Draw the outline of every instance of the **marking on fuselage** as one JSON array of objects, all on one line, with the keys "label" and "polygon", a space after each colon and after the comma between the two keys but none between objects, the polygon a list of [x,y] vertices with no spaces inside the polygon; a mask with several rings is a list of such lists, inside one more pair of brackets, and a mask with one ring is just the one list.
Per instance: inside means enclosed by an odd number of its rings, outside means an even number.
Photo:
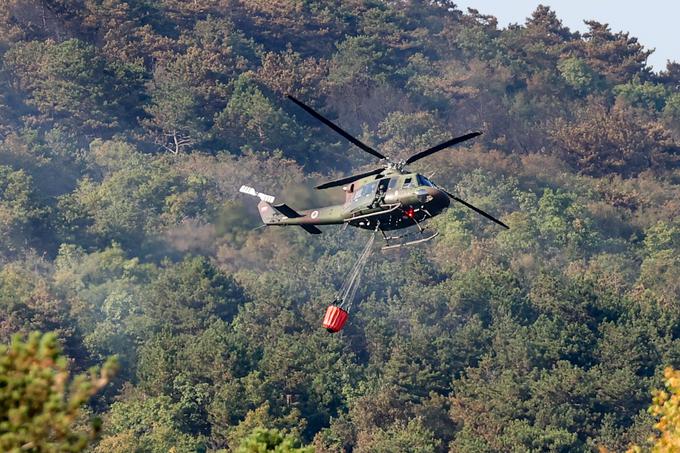
[{"label": "marking on fuselage", "polygon": [[319,213],[319,212],[315,210],[315,211],[312,212],[310,216],[312,219],[316,219],[318,217]]}]

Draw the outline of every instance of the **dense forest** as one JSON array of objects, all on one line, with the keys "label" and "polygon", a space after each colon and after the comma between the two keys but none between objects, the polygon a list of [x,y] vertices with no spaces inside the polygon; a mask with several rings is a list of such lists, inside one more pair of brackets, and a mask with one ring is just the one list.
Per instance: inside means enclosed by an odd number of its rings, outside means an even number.
[{"label": "dense forest", "polygon": [[[1,0],[0,17],[0,345],[14,339],[17,358],[39,352],[42,362],[59,364],[57,382],[102,365],[102,376],[77,381],[83,387],[71,409],[94,395],[84,412],[64,419],[83,427],[91,416],[102,419],[87,448],[93,452],[156,452],[257,451],[259,441],[289,446],[278,451],[359,452],[492,452],[624,450],[633,444],[645,445],[652,432],[651,391],[663,386],[663,368],[680,364],[680,63],[655,72],[645,63],[651,52],[629,34],[586,20],[587,33],[571,32],[550,8],[539,6],[525,22],[502,28],[495,17],[458,9],[451,1],[301,0]],[[341,190],[314,191],[310,186],[376,163],[286,99],[286,93],[298,97],[385,154],[398,159],[468,131],[483,130],[483,136],[423,160],[413,167],[510,225],[509,231],[454,205],[430,223],[441,235],[426,245],[374,254],[366,267],[347,328],[333,336],[320,327],[322,316],[370,233],[329,227],[318,237],[296,228],[261,228],[254,200],[238,193],[240,184],[249,184],[299,209],[342,201]],[[53,332],[41,340],[32,331]]]}]

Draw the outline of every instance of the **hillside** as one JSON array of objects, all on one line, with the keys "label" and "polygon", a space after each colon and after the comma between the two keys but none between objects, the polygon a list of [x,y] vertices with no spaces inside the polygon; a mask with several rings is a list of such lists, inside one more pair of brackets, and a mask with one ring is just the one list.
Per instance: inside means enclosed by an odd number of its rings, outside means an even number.
[{"label": "hillside", "polygon": [[[680,64],[673,62],[656,74],[645,63],[650,53],[634,37],[589,20],[587,33],[571,32],[548,7],[540,7],[521,25],[499,28],[496,18],[460,10],[450,1],[72,0],[3,0],[0,7],[0,339],[5,344],[14,333],[55,332],[76,374],[117,354],[121,370],[87,410],[103,418],[102,433],[91,452],[234,451],[256,427],[277,429],[322,452],[467,452],[624,450],[632,443],[643,444],[651,433],[650,391],[661,386],[664,367],[680,365]],[[317,237],[296,228],[261,228],[255,201],[237,192],[246,183],[301,209],[343,200],[341,190],[314,191],[315,183],[374,166],[372,158],[341,139],[284,97],[293,94],[391,158],[401,158],[468,131],[483,130],[480,137],[417,162],[413,167],[511,226],[507,231],[455,205],[430,223],[441,235],[427,245],[372,255],[347,328],[332,336],[319,326],[325,310],[367,238],[367,232],[328,227]]]}]

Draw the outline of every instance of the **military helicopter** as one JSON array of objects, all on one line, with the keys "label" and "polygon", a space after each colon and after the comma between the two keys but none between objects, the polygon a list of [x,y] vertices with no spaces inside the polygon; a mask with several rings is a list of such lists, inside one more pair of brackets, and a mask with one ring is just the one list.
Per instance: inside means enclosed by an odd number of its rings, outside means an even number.
[{"label": "military helicopter", "polygon": [[[264,225],[298,225],[310,234],[322,234],[316,225],[345,225],[380,232],[386,243],[383,249],[400,247],[428,241],[437,236],[439,232],[429,233],[421,224],[428,219],[440,214],[453,200],[507,229],[507,225],[484,211],[457,197],[419,173],[408,170],[406,166],[435,153],[480,135],[482,132],[472,132],[452,139],[415,154],[404,160],[394,161],[351,135],[310,107],[292,96],[287,95],[290,100],[360,149],[380,159],[382,166],[373,170],[320,184],[315,189],[324,189],[341,186],[346,194],[344,204],[305,210],[299,212],[284,204],[273,205],[275,198],[244,185],[240,188],[240,192],[259,197],[262,201],[257,205]],[[387,236],[384,232],[407,228],[417,226],[419,238],[394,243],[412,235]]]}]

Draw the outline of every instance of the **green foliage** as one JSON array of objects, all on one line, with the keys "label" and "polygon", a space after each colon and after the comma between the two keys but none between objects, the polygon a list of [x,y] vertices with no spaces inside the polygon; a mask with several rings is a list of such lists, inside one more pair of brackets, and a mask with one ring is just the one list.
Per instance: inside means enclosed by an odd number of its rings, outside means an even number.
[{"label": "green foliage", "polygon": [[17,251],[22,245],[29,241],[33,242],[40,233],[40,222],[45,220],[46,208],[39,203],[33,184],[32,177],[22,170],[15,171],[10,167],[0,165],[0,234],[4,239],[0,248],[5,254]]},{"label": "green foliage", "polygon": [[[166,223],[176,223],[187,216],[210,216],[209,208],[205,202],[209,194],[206,180],[202,178],[184,176],[170,166],[168,162],[152,161],[142,156],[131,153],[123,168],[116,171],[104,170],[109,172],[100,183],[87,177],[81,179],[75,191],[60,198],[59,203],[64,240],[70,240],[76,236],[88,238],[95,243],[106,243],[114,240],[125,245],[142,243],[145,235],[152,235]],[[94,154],[102,153],[102,148],[97,148]],[[100,159],[108,159],[104,156]]]},{"label": "green foliage", "polygon": [[573,88],[580,94],[588,94],[601,86],[601,81],[599,75],[590,68],[585,61],[577,57],[571,57],[561,61],[557,67],[566,83]]},{"label": "green foliage", "polygon": [[171,451],[202,452],[206,451],[204,440],[182,431],[186,427],[181,424],[181,409],[180,404],[174,403],[167,397],[144,397],[127,401],[112,403],[110,411],[106,418],[103,438],[96,448],[95,452],[113,452],[140,451],[156,453]]},{"label": "green foliage", "polygon": [[236,314],[239,305],[243,300],[242,290],[232,278],[215,267],[206,257],[186,258],[182,263],[164,268],[150,286],[149,300],[144,305],[146,314],[176,332],[198,332],[204,330],[213,321],[220,319],[228,321]]},{"label": "green foliage", "polygon": [[627,103],[635,107],[641,108],[648,111],[659,111],[664,110],[666,99],[666,90],[663,85],[646,82],[641,83],[639,80],[634,80],[625,84],[614,86],[613,92]]},{"label": "green foliage", "polygon": [[0,423],[0,447],[4,451],[17,451],[75,452],[84,451],[95,438],[102,423],[96,419],[89,421],[86,426],[79,426],[83,414],[82,407],[94,395],[102,390],[109,382],[117,369],[116,361],[111,359],[106,362],[100,371],[93,367],[87,374],[70,377],[66,358],[62,355],[55,335],[32,333],[25,342],[17,334],[9,345],[0,345]]},{"label": "green foliage", "polygon": [[678,285],[678,278],[680,278],[680,262],[676,251],[672,250],[663,250],[647,257],[641,265],[639,282],[647,289],[651,290],[653,295],[659,298],[660,301],[669,308],[673,307],[677,307],[678,296],[680,296],[680,285]]},{"label": "green foliage", "polygon": [[680,131],[680,93],[672,93],[666,98],[665,105],[663,111],[663,118],[673,127],[675,132]]},{"label": "green foliage", "polygon": [[272,103],[256,85],[251,75],[243,74],[234,82],[233,92],[225,109],[215,117],[215,132],[217,136],[223,138],[233,151],[244,147],[258,151],[263,150],[283,149],[288,146],[298,146],[294,143],[303,139],[296,124],[283,110]]},{"label": "green foliage", "polygon": [[651,254],[669,249],[674,250],[680,249],[680,228],[675,222],[671,223],[661,221],[650,227],[645,232],[644,244],[646,253]]},{"label": "green foliage", "polygon": [[154,70],[152,87],[150,91],[151,101],[146,111],[151,117],[149,124],[159,130],[160,137],[156,141],[171,152],[177,154],[185,148],[192,146],[200,139],[207,128],[206,119],[202,112],[201,100],[197,95],[193,86],[192,74],[188,73],[186,66],[191,63],[183,61],[183,55],[174,60],[158,65]]},{"label": "green foliage", "polygon": [[400,453],[412,452],[417,453],[431,453],[436,452],[440,443],[434,437],[432,431],[428,430],[424,424],[422,419],[413,419],[406,424],[399,422],[396,423],[385,430],[380,429],[373,433],[367,438],[362,440],[356,450],[360,452],[364,452],[387,453],[391,452]]},{"label": "green foliage", "polygon": [[410,151],[427,149],[429,144],[443,141],[445,136],[438,126],[436,117],[428,112],[421,112],[414,114],[408,114],[401,112],[391,112],[379,126],[378,132],[381,139],[386,140],[381,148],[386,153],[392,156],[399,156],[400,153],[406,150]]},{"label": "green foliage", "polygon": [[35,330],[46,331],[51,331],[59,337],[65,349],[68,354],[77,354],[81,348],[74,317],[70,315],[68,307],[60,302],[48,280],[36,270],[28,270],[28,262],[14,263],[4,266],[0,272],[0,308],[3,314],[3,320],[0,324],[0,342],[9,343],[14,333],[26,335]]},{"label": "green foliage", "polygon": [[[57,44],[52,41],[19,43],[7,52],[4,57],[5,66],[17,88],[28,93],[26,104],[36,110],[36,119],[42,122],[62,124],[85,133],[104,133],[117,127],[125,109],[131,106],[126,105],[123,93],[127,90],[139,90],[138,81],[124,72],[118,77],[92,45],[76,39],[72,39]],[[131,112],[137,112],[139,107],[133,106]],[[125,85],[123,90],[118,89],[118,84]]]},{"label": "green foliage", "polygon": [[279,431],[271,429],[260,429],[255,430],[248,437],[244,438],[240,445],[235,451],[238,453],[264,453],[268,452],[279,453],[310,453],[314,451],[311,447],[300,447],[300,441],[289,435],[282,435]]},{"label": "green foliage", "polygon": [[566,246],[577,253],[591,250],[597,240],[590,224],[590,219],[584,216],[585,207],[574,202],[571,196],[563,193],[556,193],[547,188],[538,202],[537,217],[537,226],[540,236],[546,240],[546,245],[561,246]]},{"label": "green foliage", "polygon": [[353,36],[338,44],[337,51],[334,55],[331,61],[331,66],[329,74],[329,82],[335,85],[341,86],[364,85],[370,82],[370,76],[374,71],[372,70],[382,55],[378,50],[375,41],[367,36]]}]

